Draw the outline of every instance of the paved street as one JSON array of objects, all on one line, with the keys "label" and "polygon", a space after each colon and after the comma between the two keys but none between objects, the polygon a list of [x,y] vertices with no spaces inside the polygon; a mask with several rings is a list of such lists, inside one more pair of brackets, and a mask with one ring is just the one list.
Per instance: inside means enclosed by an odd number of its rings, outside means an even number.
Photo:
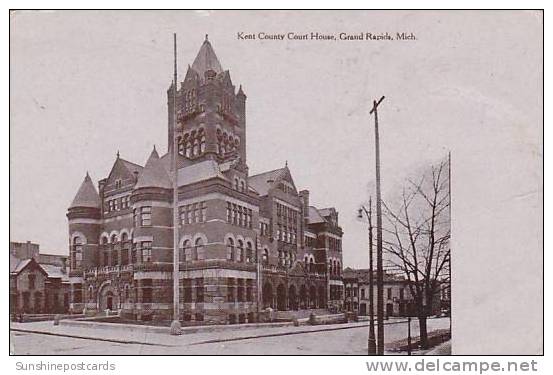
[{"label": "paved street", "polygon": [[[112,342],[86,338],[77,338],[13,331],[11,333],[11,346],[14,354],[73,355],[94,354],[99,355],[124,354],[184,354],[188,355],[197,354],[217,355],[222,354],[286,354],[307,355],[322,354],[355,355],[365,354],[367,345],[367,322],[316,326],[256,328],[217,332],[195,333],[176,337],[159,333],[142,334],[144,340],[133,340],[143,342],[143,344]],[[405,338],[407,333],[407,323],[386,324],[385,333],[387,342]],[[428,320],[429,330],[449,328],[449,318]],[[91,336],[86,330],[79,327],[63,327],[63,331],[56,334],[65,334],[72,329],[74,336]],[[17,328],[32,330],[32,323],[17,325]],[[412,331],[415,336],[418,331],[417,322],[412,321]],[[104,329],[95,329],[101,333],[105,331],[105,337],[110,335]],[[120,334],[122,342],[126,334]]]}]

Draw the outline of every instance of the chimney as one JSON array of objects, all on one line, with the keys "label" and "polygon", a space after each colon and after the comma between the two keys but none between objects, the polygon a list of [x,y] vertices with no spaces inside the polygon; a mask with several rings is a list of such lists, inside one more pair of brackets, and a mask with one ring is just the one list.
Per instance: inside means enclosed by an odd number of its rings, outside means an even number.
[{"label": "chimney", "polygon": [[304,189],[306,190],[300,190],[299,194],[303,202],[304,210],[304,217],[307,217],[308,215],[309,203],[309,190]]}]

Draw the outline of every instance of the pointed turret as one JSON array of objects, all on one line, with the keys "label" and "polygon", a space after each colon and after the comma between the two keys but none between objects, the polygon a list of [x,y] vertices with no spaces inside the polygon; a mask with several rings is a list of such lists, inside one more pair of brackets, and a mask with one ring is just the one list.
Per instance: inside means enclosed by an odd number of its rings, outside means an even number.
[{"label": "pointed turret", "polygon": [[86,176],[79,189],[69,208],[70,209],[79,207],[94,208],[100,208],[101,204],[99,195],[87,171]]},{"label": "pointed turret", "polygon": [[218,74],[222,72],[223,70],[219,61],[206,35],[206,38],[199,51],[192,65],[192,69],[199,73],[200,77],[204,76],[205,72],[209,71],[213,71]]},{"label": "pointed turret", "polygon": [[135,186],[135,189],[150,187],[155,187],[167,189],[171,189],[172,185],[171,180],[166,171],[160,159],[155,146],[150,156],[147,161],[145,166]]}]

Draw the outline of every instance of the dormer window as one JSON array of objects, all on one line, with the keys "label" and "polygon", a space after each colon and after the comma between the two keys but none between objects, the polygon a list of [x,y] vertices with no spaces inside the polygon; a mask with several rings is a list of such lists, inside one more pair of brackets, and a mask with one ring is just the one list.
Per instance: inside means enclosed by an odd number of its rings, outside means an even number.
[{"label": "dormer window", "polygon": [[120,189],[122,186],[122,181],[121,179],[117,179],[115,182],[115,189]]}]

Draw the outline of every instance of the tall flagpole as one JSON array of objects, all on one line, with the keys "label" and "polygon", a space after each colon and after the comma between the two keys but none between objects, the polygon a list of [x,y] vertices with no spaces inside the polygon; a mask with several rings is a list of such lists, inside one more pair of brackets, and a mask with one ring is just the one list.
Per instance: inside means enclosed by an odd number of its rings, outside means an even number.
[{"label": "tall flagpole", "polygon": [[176,138],[177,124],[176,98],[177,92],[177,48],[176,33],[174,33],[174,65],[173,88],[172,92],[173,96],[173,100],[172,104],[173,108],[173,120],[172,118],[173,126],[172,149],[170,150],[172,159],[172,177],[173,199],[173,320],[171,324],[171,335],[177,335],[181,334],[180,316],[179,305],[180,300],[179,285],[179,259],[178,242],[179,238],[178,221],[178,200],[177,165],[177,158],[176,154],[178,150],[178,145],[176,145],[177,137]]}]

